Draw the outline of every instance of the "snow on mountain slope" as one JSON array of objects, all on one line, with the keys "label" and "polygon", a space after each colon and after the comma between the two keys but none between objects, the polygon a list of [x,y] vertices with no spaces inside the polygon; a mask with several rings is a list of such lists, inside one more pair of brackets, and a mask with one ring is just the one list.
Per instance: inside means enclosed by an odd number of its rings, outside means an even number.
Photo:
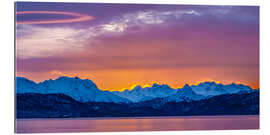
[{"label": "snow on mountain slope", "polygon": [[67,77],[60,77],[55,80],[47,80],[38,84],[32,81],[22,77],[16,77],[16,93],[33,93],[50,94],[61,93],[69,96],[80,102],[96,101],[97,102],[138,102],[142,101],[151,100],[155,98],[163,98],[169,101],[181,101],[185,100],[187,101],[204,99],[213,96],[225,94],[244,93],[253,92],[254,90],[247,86],[240,84],[228,84],[230,85],[217,84],[214,82],[206,82],[195,85],[190,86],[186,84],[183,88],[174,89],[165,84],[161,85],[155,83],[151,87],[147,87],[143,88],[139,85],[131,90],[126,90],[122,92],[116,91],[112,92],[99,90],[95,83],[90,80],[86,79],[81,79],[77,77],[73,78]]},{"label": "snow on mountain slope", "polygon": [[198,84],[200,85],[195,85],[189,86],[187,83],[183,88],[175,89],[171,88],[167,85],[161,85],[155,84],[151,87],[142,88],[141,86],[138,86],[131,90],[126,90],[122,92],[114,92],[115,94],[128,99],[134,102],[137,102],[149,100],[156,98],[164,98],[165,101],[174,101],[179,102],[184,100],[187,101],[195,100],[199,100],[218,95],[226,94],[241,93],[243,93],[255,91],[248,86],[246,86],[241,84],[237,85],[233,83],[229,85],[217,84],[214,82],[206,82],[202,83]]},{"label": "snow on mountain slope", "polygon": [[35,93],[39,92],[37,90],[37,84],[34,82],[27,79],[23,77],[16,77],[16,92],[19,93],[27,93],[31,92]]},{"label": "snow on mountain slope", "polygon": [[176,93],[178,91],[172,88],[167,85],[160,85],[155,83],[155,84],[152,85],[152,87],[147,87],[143,88],[139,85],[132,89],[131,91],[127,90],[123,91],[124,92],[115,91],[114,94],[115,94],[122,97],[126,98],[134,102],[137,102],[149,100],[156,98],[160,98],[167,97]]},{"label": "snow on mountain slope", "polygon": [[61,93],[69,96],[73,98],[78,101],[83,102],[93,101],[100,102],[128,102],[130,101],[126,99],[118,96],[108,91],[103,91],[99,90],[95,84],[90,80],[86,79],[83,80],[77,77],[73,78],[67,77],[59,77],[58,79],[54,80],[47,80],[43,82],[37,84],[33,83],[25,78],[19,77],[17,77],[17,84],[16,82],[17,88],[17,93],[31,93],[29,92],[36,93],[46,94],[57,93]]},{"label": "snow on mountain slope", "polygon": [[188,84],[185,84],[183,88],[177,90],[177,93],[176,93],[172,95],[167,98],[169,102],[170,101],[174,101],[178,102],[182,101],[186,100],[184,101],[200,100],[206,97],[203,96],[198,94],[196,94]]},{"label": "snow on mountain slope", "polygon": [[203,82],[205,83],[201,83],[198,85],[192,85],[191,87],[194,92],[201,95],[206,96],[214,96],[224,94],[229,94],[241,92],[246,92],[253,91],[253,89],[248,86],[246,86],[242,84],[236,84],[234,83],[226,85],[220,84],[218,84],[214,82]]}]

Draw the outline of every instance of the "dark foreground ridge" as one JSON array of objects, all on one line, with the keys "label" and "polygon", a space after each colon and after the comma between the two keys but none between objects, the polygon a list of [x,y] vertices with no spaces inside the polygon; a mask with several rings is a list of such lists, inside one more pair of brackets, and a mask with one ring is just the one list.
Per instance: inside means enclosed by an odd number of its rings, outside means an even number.
[{"label": "dark foreground ridge", "polygon": [[79,102],[68,96],[63,94],[37,94],[31,93],[17,94],[16,103],[16,118],[65,118],[88,117],[112,117],[155,116],[175,116],[218,115],[259,115],[259,91],[255,91],[250,93],[225,94],[197,101],[182,101],[178,102],[174,101],[167,101],[166,98],[159,98],[151,100],[134,103],[93,102],[87,102],[83,103]]}]

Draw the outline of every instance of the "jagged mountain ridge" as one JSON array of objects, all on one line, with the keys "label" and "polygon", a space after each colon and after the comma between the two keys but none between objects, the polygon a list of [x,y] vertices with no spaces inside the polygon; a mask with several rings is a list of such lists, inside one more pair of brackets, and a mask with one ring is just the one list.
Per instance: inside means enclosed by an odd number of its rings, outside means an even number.
[{"label": "jagged mountain ridge", "polygon": [[251,87],[242,84],[238,84],[232,83],[233,84],[224,85],[220,83],[210,82],[204,82],[197,85],[191,85],[192,90],[198,94],[206,96],[213,96],[225,94],[231,94],[241,92],[249,92],[253,90]]},{"label": "jagged mountain ridge", "polygon": [[81,79],[77,77],[72,78],[70,77],[60,77],[54,80],[46,80],[40,83],[36,83],[23,77],[16,77],[16,93],[29,93],[52,94],[56,94],[58,93],[67,95],[78,101],[83,102],[87,102],[91,101],[98,102],[113,102],[117,103],[138,102],[150,100],[157,98],[163,98],[169,101],[178,101],[176,102],[185,101],[199,100],[215,96],[225,94],[230,94],[243,92],[244,93],[254,91],[249,86],[233,84],[225,85],[221,84],[217,84],[214,82],[205,82],[198,85],[192,85],[190,86],[186,84],[183,88],[174,89],[169,86],[164,84],[160,85],[156,83],[151,86],[153,87],[147,87],[143,88],[139,85],[131,90],[126,90],[122,92],[116,91],[111,92],[98,89],[95,83],[88,79]]},{"label": "jagged mountain ridge", "polygon": [[143,88],[139,85],[134,88],[131,90],[126,90],[122,92],[116,91],[112,92],[115,94],[121,97],[124,97],[134,102],[137,102],[149,100],[156,98],[160,98],[167,97],[176,93],[177,93],[177,89],[174,89],[165,84],[161,85],[155,83],[151,86],[153,87],[147,87]]},{"label": "jagged mountain ridge", "polygon": [[130,102],[129,100],[118,96],[108,91],[103,91],[99,90],[95,84],[90,80],[86,79],[81,79],[77,77],[73,78],[67,77],[60,77],[55,80],[46,80],[42,82],[38,83],[34,83],[34,82],[22,77],[17,77],[16,80],[16,92],[19,93],[30,93],[51,94],[56,94],[58,93],[67,95],[78,101],[83,102],[93,101],[98,102]]}]

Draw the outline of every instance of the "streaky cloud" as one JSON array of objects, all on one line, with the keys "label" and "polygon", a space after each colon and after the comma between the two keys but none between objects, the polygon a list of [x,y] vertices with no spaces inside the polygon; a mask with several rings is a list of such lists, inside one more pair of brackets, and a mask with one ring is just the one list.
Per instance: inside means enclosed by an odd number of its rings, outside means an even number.
[{"label": "streaky cloud", "polygon": [[20,11],[15,13],[17,14],[15,15],[32,14],[54,14],[67,15],[75,17],[76,18],[67,19],[63,19],[47,20],[40,20],[24,21],[17,21],[16,24],[49,24],[64,23],[68,23],[79,22],[86,21],[94,19],[94,17],[92,16],[76,13],[71,12],[55,11]]}]

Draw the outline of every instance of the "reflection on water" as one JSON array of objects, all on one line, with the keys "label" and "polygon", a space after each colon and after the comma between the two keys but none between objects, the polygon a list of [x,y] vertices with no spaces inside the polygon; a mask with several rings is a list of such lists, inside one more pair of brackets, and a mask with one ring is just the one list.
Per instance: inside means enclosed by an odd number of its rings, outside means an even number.
[{"label": "reflection on water", "polygon": [[206,116],[184,117],[179,117],[150,117],[116,118],[84,118],[50,119],[16,119],[16,127],[17,133],[24,133],[57,132],[99,132],[122,131],[157,131],[180,130],[215,130],[238,129],[259,129],[259,116]]}]

